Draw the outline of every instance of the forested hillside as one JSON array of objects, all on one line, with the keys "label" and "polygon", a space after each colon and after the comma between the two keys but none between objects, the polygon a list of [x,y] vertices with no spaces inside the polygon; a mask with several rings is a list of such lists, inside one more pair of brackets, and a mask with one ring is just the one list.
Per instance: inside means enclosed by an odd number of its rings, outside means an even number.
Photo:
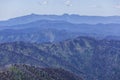
[{"label": "forested hillside", "polygon": [[22,42],[6,43],[0,44],[0,65],[3,66],[9,64],[18,63],[25,64],[38,65],[36,66],[49,67],[62,68],[70,71],[83,77],[88,80],[93,80],[97,79],[102,80],[118,80],[120,79],[119,75],[120,75],[120,52],[120,41],[110,40],[97,40],[93,38],[85,37],[78,37],[78,38],[67,40],[61,42],[55,43],[44,43],[40,44],[36,43],[26,43]]},{"label": "forested hillside", "polygon": [[62,69],[47,68],[43,68],[27,65],[19,65],[15,64],[15,65],[10,66],[6,68],[3,69],[5,70],[1,70],[0,73],[0,80],[82,80],[81,78],[77,76],[72,73],[69,72]]}]

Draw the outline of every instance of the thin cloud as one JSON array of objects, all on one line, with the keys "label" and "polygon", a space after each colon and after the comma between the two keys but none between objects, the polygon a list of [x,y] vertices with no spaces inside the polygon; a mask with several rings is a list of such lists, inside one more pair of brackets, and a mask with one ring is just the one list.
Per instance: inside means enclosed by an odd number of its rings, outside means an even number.
[{"label": "thin cloud", "polygon": [[43,1],[42,4],[46,5],[47,3],[48,5],[48,1]]},{"label": "thin cloud", "polygon": [[120,5],[115,5],[114,8],[119,9],[120,9]]},{"label": "thin cloud", "polygon": [[37,3],[40,5],[47,5],[48,3],[48,1],[41,1]]},{"label": "thin cloud", "polygon": [[68,1],[65,1],[65,5],[68,6],[72,6],[72,4],[70,0],[66,0]]},{"label": "thin cloud", "polygon": [[102,8],[102,6],[98,5],[92,5],[89,7],[94,8]]}]

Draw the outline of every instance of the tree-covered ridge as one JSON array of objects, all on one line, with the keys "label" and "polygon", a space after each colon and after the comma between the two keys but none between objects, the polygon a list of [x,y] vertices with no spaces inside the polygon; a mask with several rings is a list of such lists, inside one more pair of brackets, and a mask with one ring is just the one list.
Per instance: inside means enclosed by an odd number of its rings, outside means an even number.
[{"label": "tree-covered ridge", "polygon": [[17,64],[10,66],[0,72],[0,80],[82,80],[81,78],[75,75],[74,74],[69,72],[62,69],[45,68],[41,68],[33,66],[27,65],[15,65]]},{"label": "tree-covered ridge", "polygon": [[97,80],[95,79],[102,80],[119,80],[120,78],[120,41],[110,40],[96,40],[92,38],[86,37],[78,37],[78,38],[56,43],[46,43],[42,44],[32,43],[16,42],[12,43],[6,43],[0,44],[0,65],[3,66],[8,64],[19,63],[23,64],[28,64],[46,67],[50,67],[61,68],[71,71],[83,77],[88,80]]}]

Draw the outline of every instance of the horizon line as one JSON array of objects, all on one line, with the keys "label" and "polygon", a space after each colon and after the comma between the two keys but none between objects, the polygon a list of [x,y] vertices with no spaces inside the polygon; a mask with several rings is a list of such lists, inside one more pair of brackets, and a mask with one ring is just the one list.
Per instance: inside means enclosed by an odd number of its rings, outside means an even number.
[{"label": "horizon line", "polygon": [[0,21],[5,21],[17,18],[28,16],[32,15],[41,16],[64,16],[62,15],[71,16],[81,16],[94,17],[120,17],[120,15],[87,15],[73,14],[69,13],[57,14],[44,14],[32,13],[28,13],[30,14],[21,15],[13,17],[6,19],[0,19]]}]

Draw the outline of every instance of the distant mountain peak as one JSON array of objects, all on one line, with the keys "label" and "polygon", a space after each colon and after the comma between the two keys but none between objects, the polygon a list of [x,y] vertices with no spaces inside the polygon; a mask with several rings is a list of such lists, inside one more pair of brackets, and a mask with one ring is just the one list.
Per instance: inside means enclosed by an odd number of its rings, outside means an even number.
[{"label": "distant mountain peak", "polygon": [[82,16],[75,14],[70,14],[56,15],[50,15],[52,14],[48,15],[44,15],[32,13],[31,14],[23,16],[10,19],[6,21],[0,21],[0,26],[9,26],[21,24],[24,24],[40,20],[53,20],[62,21],[60,20],[65,21],[76,24],[84,24],[82,23],[91,24],[96,24],[100,23],[105,24],[116,23],[114,24],[119,23],[120,23],[120,17],[118,16],[110,16],[106,17],[98,16]]},{"label": "distant mountain peak", "polygon": [[[39,14],[31,13],[29,16],[39,16]],[[29,15],[25,15],[27,16]]]}]

